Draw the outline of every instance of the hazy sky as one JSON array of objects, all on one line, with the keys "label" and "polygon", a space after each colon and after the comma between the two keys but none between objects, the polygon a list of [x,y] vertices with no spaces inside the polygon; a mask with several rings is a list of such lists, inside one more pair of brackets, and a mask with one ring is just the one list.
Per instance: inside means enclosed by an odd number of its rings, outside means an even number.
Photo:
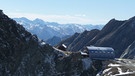
[{"label": "hazy sky", "polygon": [[135,16],[135,0],[0,0],[0,9],[2,9],[8,16],[13,18],[14,17],[26,17],[30,19],[40,18],[46,21],[56,22],[63,23],[70,23],[87,24],[106,24],[110,19],[114,18],[119,20],[123,20],[128,19],[131,17]]}]

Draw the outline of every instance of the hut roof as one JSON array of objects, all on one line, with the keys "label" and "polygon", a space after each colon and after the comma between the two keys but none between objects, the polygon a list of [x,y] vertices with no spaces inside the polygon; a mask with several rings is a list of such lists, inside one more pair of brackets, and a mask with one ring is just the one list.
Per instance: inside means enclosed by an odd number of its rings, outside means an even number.
[{"label": "hut roof", "polygon": [[107,51],[105,50],[110,51],[114,51],[114,49],[110,47],[100,47],[90,46],[85,47],[89,50],[100,50],[100,51],[102,50]]},{"label": "hut roof", "polygon": [[114,49],[110,47],[99,47],[91,46],[87,46],[86,49],[87,49],[89,53],[89,57],[92,59],[105,60],[114,59],[115,58]]}]

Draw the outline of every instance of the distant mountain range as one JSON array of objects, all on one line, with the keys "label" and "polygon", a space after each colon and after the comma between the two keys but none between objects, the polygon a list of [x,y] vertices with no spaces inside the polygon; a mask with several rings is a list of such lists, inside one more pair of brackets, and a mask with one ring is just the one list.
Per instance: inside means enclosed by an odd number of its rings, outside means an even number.
[{"label": "distant mountain range", "polygon": [[120,57],[121,56],[123,58],[135,58],[134,55],[135,57],[135,17],[133,17],[128,20],[121,21],[113,19],[111,20],[104,26],[102,30],[95,29],[90,31],[85,31],[82,33],[77,33],[72,36],[69,38],[63,41],[58,45],[64,44],[68,46],[68,49],[66,50],[74,51],[78,51],[82,49],[86,46],[94,45],[95,46],[114,47],[113,48],[115,49],[116,57]]},{"label": "distant mountain range", "polygon": [[40,39],[47,40],[51,38],[53,38],[53,36],[62,38],[63,37],[69,35],[67,36],[72,35],[77,32],[78,33],[80,33],[84,31],[84,30],[99,29],[99,30],[102,29],[103,25],[90,25],[92,24],[87,25],[73,24],[61,24],[54,22],[46,22],[40,19],[37,19],[33,20],[33,21],[28,19],[24,17],[20,18],[12,18],[18,23],[24,26],[27,30],[33,34],[36,34]]}]

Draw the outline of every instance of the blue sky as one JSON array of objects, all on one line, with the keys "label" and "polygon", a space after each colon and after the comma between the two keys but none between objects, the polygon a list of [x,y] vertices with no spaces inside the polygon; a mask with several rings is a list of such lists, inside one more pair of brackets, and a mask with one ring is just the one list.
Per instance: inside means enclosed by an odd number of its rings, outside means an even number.
[{"label": "blue sky", "polygon": [[119,20],[123,20],[128,19],[131,17],[135,16],[135,0],[0,0],[0,9],[2,9],[8,16],[12,18],[15,17],[26,17],[32,20],[36,18],[40,18],[46,21],[62,23],[70,23],[87,24],[106,24],[110,19],[114,18]]}]

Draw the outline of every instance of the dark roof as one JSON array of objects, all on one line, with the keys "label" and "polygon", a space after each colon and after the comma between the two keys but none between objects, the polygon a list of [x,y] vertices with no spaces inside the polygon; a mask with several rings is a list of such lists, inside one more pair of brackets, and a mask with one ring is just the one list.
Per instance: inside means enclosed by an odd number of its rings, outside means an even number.
[{"label": "dark roof", "polygon": [[89,57],[92,59],[105,60],[114,59],[115,58],[114,49],[110,47],[99,47],[91,46],[87,46],[86,49],[87,49],[89,53]]}]

